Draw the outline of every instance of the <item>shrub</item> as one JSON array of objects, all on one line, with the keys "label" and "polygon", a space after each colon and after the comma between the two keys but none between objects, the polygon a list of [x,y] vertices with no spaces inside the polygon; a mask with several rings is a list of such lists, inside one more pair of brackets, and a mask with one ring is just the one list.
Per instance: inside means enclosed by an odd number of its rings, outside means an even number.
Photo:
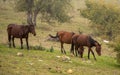
[{"label": "shrub", "polygon": [[110,3],[111,2],[106,2],[106,0],[102,0],[102,2],[98,0],[86,0],[86,4],[87,8],[85,10],[81,10],[81,15],[86,18],[90,19],[94,25],[93,27],[97,28],[97,29],[100,33],[98,34],[105,35],[106,35],[110,37],[110,39],[112,39],[116,37],[120,32],[120,25],[119,27],[120,23],[120,9],[119,11],[120,5],[118,4],[115,5],[113,1]]},{"label": "shrub", "polygon": [[44,47],[40,44],[41,45],[31,46],[30,45],[30,49],[36,50],[40,50],[43,51],[47,49]]},{"label": "shrub", "polygon": [[116,43],[114,50],[117,51],[117,56],[116,54],[117,58],[117,62],[120,63],[120,43],[118,43],[117,45]]},{"label": "shrub", "polygon": [[53,46],[51,46],[50,51],[50,52],[54,52],[54,50]]}]

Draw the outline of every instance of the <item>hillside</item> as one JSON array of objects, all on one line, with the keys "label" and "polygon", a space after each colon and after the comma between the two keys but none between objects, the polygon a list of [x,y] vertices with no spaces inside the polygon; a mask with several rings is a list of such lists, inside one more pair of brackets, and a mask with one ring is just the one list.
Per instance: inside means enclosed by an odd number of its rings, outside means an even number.
[{"label": "hillside", "polygon": [[[1,0],[0,1],[0,6],[1,4],[0,11],[0,57],[0,75],[62,75],[60,74],[65,75],[70,74],[66,72],[68,69],[72,69],[73,72],[72,75],[116,75],[120,75],[120,67],[116,62],[115,54],[116,54],[113,49],[109,47],[106,43],[103,42],[104,39],[99,38],[101,37],[93,36],[93,29],[90,27],[91,25],[90,21],[80,16],[78,9],[83,9],[85,8],[85,4],[84,0],[72,0],[72,2],[74,10],[70,12],[72,16],[73,14],[73,18],[70,23],[61,23],[63,24],[57,23],[53,23],[49,24],[44,22],[41,22],[39,15],[37,19],[37,24],[36,31],[37,35],[34,37],[31,33],[29,36],[29,43],[31,47],[43,47],[46,49],[44,50],[34,50],[34,48],[29,51],[26,50],[26,43],[24,39],[24,48],[22,51],[20,48],[20,41],[19,39],[15,39],[15,43],[17,47],[18,48],[9,48],[8,45],[8,41],[6,29],[8,24],[13,23],[17,24],[21,24],[26,23],[26,13],[24,12],[18,12],[15,10],[14,9],[14,0],[9,0],[5,2],[4,2]],[[87,48],[85,48],[84,56],[83,59],[82,59],[78,57],[73,57],[71,56],[69,51],[70,47],[70,45],[66,44],[64,45],[65,49],[67,52],[67,56],[70,57],[70,62],[63,62],[61,58],[57,58],[57,56],[64,57],[64,54],[61,54],[60,51],[60,43],[58,42],[47,41],[48,37],[48,34],[56,35],[56,32],[62,30],[64,30],[72,32],[79,33],[80,30],[84,34],[92,35],[93,38],[99,41],[102,45],[102,56],[98,56],[94,50],[97,60],[95,62],[91,54],[91,60],[88,60],[87,57]],[[17,53],[19,52],[23,53],[23,56],[17,56]],[[52,52],[50,52],[51,47],[53,47],[54,51]]]}]

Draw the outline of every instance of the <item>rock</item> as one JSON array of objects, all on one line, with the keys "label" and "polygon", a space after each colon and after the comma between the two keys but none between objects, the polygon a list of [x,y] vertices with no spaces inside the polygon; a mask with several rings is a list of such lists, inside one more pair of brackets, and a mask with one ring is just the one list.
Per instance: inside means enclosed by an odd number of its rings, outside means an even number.
[{"label": "rock", "polygon": [[67,72],[67,73],[72,74],[73,72],[73,70],[72,69],[68,69]]},{"label": "rock", "polygon": [[34,63],[28,63],[32,66]]},{"label": "rock", "polygon": [[59,39],[57,38],[53,38],[49,37],[44,41],[52,41],[59,42]]},{"label": "rock", "polygon": [[106,40],[102,40],[104,41],[103,42],[108,43],[110,42]]},{"label": "rock", "polygon": [[62,61],[70,62],[68,61],[70,61],[70,57],[66,56],[62,56]]},{"label": "rock", "polygon": [[61,73],[62,71],[60,66],[56,66],[56,72]]},{"label": "rock", "polygon": [[44,60],[37,60],[41,62]]},{"label": "rock", "polygon": [[61,58],[61,56],[56,56],[57,58]]},{"label": "rock", "polygon": [[74,54],[71,53],[70,56],[73,57],[74,57]]},{"label": "rock", "polygon": [[17,56],[23,56],[23,53],[19,52],[18,51]]}]

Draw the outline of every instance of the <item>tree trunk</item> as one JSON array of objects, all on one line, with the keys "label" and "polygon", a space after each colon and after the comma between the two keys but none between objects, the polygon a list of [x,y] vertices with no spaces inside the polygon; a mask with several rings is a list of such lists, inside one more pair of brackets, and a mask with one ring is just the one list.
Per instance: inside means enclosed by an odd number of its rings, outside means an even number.
[{"label": "tree trunk", "polygon": [[32,17],[32,11],[28,11],[27,14],[27,23],[31,25],[33,25],[32,19],[33,15]]},{"label": "tree trunk", "polygon": [[36,21],[39,10],[35,10],[34,13],[33,19],[33,23],[36,27]]}]

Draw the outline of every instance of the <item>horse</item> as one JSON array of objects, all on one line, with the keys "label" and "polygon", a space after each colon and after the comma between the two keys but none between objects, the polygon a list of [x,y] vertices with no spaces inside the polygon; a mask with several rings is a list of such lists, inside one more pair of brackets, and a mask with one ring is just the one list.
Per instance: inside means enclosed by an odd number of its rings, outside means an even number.
[{"label": "horse", "polygon": [[[79,46],[77,42],[77,38],[79,37],[79,34],[74,34],[72,37],[71,42],[72,40],[71,45],[71,51],[73,54],[74,55],[76,54],[76,57],[79,51],[78,49],[79,47]],[[74,45],[75,47],[75,54],[74,53]],[[84,53],[79,53],[80,55]]]},{"label": "horse", "polygon": [[36,34],[34,25],[19,25],[13,24],[9,24],[7,27],[8,39],[9,43],[9,47],[11,47],[11,38],[12,40],[14,49],[15,47],[14,38],[20,38],[21,44],[21,49],[23,49],[23,43],[22,39],[25,38],[26,40],[27,48],[29,51],[28,38],[29,33],[32,33],[35,37]]},{"label": "horse", "polygon": [[[75,47],[76,57],[78,52],[81,56],[81,59],[83,57],[84,47],[85,46],[89,47],[88,48],[88,59],[90,59],[90,51],[94,57],[95,61],[96,59],[95,55],[91,48],[94,47],[96,47],[96,51],[99,56],[101,56],[101,44],[100,44],[90,36],[89,35],[77,34],[72,37],[72,42],[71,46],[72,52],[74,52],[74,45]],[[77,49],[80,48],[80,50]],[[78,50],[78,51],[77,52],[77,50]],[[74,54],[75,53],[73,53],[73,54]]]},{"label": "horse", "polygon": [[58,31],[56,34],[56,36],[52,36],[51,34],[48,35],[52,38],[58,38],[61,44],[61,53],[67,54],[66,53],[66,52],[63,45],[64,43],[68,44],[72,44],[71,43],[72,36],[76,33],[72,32],[62,31]]}]

